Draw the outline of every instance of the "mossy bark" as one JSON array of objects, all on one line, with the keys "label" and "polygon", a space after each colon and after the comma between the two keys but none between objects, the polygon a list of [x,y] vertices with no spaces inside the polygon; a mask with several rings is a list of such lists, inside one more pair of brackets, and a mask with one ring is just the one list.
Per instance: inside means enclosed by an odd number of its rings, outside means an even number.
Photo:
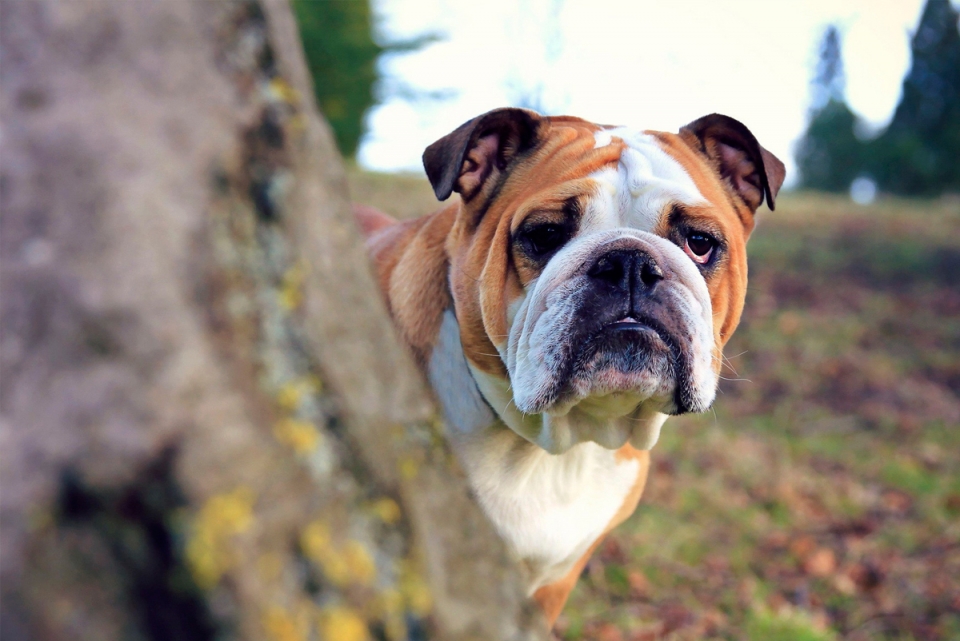
[{"label": "mossy bark", "polygon": [[3,639],[362,639],[366,638],[533,639],[545,636],[540,617],[523,594],[518,570],[473,501],[441,434],[443,428],[419,374],[395,338],[351,217],[342,167],[329,130],[317,112],[292,15],[284,0],[225,2],[38,1],[0,3],[3,142],[0,230],[3,290],[0,345],[2,425],[0,446],[2,631]]}]

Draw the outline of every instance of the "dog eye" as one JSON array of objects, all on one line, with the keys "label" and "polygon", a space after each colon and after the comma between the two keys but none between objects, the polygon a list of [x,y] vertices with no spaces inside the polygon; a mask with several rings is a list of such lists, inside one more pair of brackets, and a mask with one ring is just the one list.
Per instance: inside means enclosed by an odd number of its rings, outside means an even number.
[{"label": "dog eye", "polygon": [[563,225],[551,223],[536,226],[522,233],[521,238],[526,250],[535,258],[540,258],[554,251],[564,244],[569,238],[569,230]]},{"label": "dog eye", "polygon": [[688,234],[684,248],[685,253],[695,262],[702,265],[707,263],[712,256],[714,251],[718,244],[717,240],[708,234],[694,231]]}]

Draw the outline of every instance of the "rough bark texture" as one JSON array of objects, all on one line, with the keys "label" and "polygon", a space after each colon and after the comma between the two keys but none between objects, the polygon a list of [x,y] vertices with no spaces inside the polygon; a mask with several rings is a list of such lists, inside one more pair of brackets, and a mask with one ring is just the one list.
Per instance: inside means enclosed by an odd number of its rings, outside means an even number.
[{"label": "rough bark texture", "polygon": [[518,570],[475,505],[443,439],[433,405],[405,350],[399,346],[371,277],[345,194],[343,170],[327,127],[317,113],[293,19],[285,0],[229,2],[1,1],[0,106],[3,124],[0,233],[2,268],[0,423],[0,575],[3,639],[363,639],[367,638],[534,639],[545,635],[539,615],[523,595]]}]

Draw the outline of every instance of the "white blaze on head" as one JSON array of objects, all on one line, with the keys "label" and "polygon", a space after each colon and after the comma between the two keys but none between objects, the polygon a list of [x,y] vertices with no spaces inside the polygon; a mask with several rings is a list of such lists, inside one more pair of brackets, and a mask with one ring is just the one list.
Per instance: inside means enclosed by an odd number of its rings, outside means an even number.
[{"label": "white blaze on head", "polygon": [[[594,173],[591,177],[597,182],[600,194],[596,201],[597,208],[602,208],[603,213],[589,212],[599,219],[612,218],[616,226],[652,231],[670,203],[680,203],[691,205],[702,204],[707,202],[697,188],[692,178],[678,162],[662,149],[654,136],[625,127],[598,131],[595,135],[596,147],[609,145],[614,137],[623,140],[626,145],[616,169],[608,168]],[[593,222],[593,216],[584,222]]]}]

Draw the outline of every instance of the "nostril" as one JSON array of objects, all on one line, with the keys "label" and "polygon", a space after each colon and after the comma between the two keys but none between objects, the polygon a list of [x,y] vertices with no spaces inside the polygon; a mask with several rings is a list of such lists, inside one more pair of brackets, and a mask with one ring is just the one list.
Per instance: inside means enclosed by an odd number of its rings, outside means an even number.
[{"label": "nostril", "polygon": [[658,282],[665,278],[663,271],[654,259],[647,253],[635,250],[615,250],[598,258],[587,273],[589,277],[607,284],[628,289],[639,287],[649,293],[655,289]]},{"label": "nostril", "polygon": [[641,281],[648,287],[652,287],[665,277],[660,267],[653,260],[647,260],[642,266],[640,274]]},{"label": "nostril", "polygon": [[622,280],[624,273],[622,261],[615,259],[610,256],[604,256],[599,259],[591,268],[588,273],[589,277],[616,283]]}]

